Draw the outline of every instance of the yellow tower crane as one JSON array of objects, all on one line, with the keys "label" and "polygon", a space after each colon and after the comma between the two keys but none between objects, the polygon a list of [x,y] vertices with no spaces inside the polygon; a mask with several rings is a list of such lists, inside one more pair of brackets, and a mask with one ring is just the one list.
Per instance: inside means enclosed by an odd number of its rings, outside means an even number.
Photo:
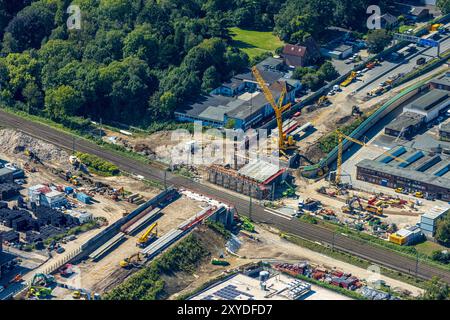
[{"label": "yellow tower crane", "polygon": [[[356,139],[350,137],[341,132],[342,131],[337,130],[336,132],[338,136],[338,152],[337,165],[335,182],[337,186],[341,183],[342,173],[343,151],[343,143],[344,139],[346,139],[362,146],[368,146],[367,144]],[[401,158],[395,156],[391,154],[387,151],[384,151],[383,154],[387,155],[398,161],[403,162],[407,162],[407,161]]]},{"label": "yellow tower crane", "polygon": [[[285,150],[289,148],[289,141],[286,141],[286,138],[283,133],[283,121],[282,116],[283,112],[291,107],[291,102],[283,106],[283,102],[287,92],[286,84],[284,85],[277,105],[274,98],[271,92],[267,86],[258,69],[257,69],[255,65],[252,69],[252,72],[258,84],[262,90],[267,100],[270,104],[274,110],[277,122],[278,132],[278,146],[281,153]],[[291,145],[293,142],[291,140]]]}]

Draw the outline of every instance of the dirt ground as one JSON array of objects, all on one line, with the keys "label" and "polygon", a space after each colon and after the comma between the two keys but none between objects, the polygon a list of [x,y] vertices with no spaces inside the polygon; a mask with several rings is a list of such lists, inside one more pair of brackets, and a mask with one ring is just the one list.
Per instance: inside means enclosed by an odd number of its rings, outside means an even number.
[{"label": "dirt ground", "polygon": [[[78,269],[77,273],[71,277],[70,281],[78,283],[80,287],[92,292],[101,293],[110,290],[122,282],[138,269],[130,270],[124,269],[119,266],[120,261],[134,254],[138,253],[141,249],[136,246],[136,240],[145,230],[151,223],[151,222],[144,226],[135,234],[127,236],[125,241],[121,243],[108,254],[96,262],[86,260],[77,265]],[[158,237],[160,237],[169,231],[177,227],[183,222],[200,212],[206,204],[183,196],[170,204],[162,210],[162,215],[156,220],[158,223]],[[71,298],[65,290],[60,292],[58,298]],[[60,279],[63,281],[68,279]]]},{"label": "dirt ground", "polygon": [[[274,261],[297,262],[305,260],[317,265],[321,265],[329,269],[334,269],[341,270],[347,273],[351,273],[361,279],[367,279],[372,273],[365,269],[357,267],[352,265],[329,257],[305,248],[298,246],[279,237],[277,231],[273,229],[271,230],[259,227],[257,230],[259,242],[253,241],[246,241],[239,251],[239,255],[245,256],[247,261],[261,260]],[[421,293],[422,289],[413,286],[394,279],[389,278],[381,275],[380,278],[393,288],[398,288],[409,291],[416,295]]]},{"label": "dirt ground", "polygon": [[[298,246],[279,237],[277,230],[273,229],[270,230],[265,227],[257,226],[257,241],[241,237],[242,245],[237,253],[239,257],[225,253],[225,258],[231,265],[224,267],[213,266],[209,263],[205,263],[192,275],[178,275],[169,282],[182,283],[177,288],[178,290],[184,287],[181,291],[172,295],[169,299],[175,299],[179,296],[191,292],[209,280],[213,279],[227,272],[227,270],[235,269],[250,263],[262,260],[269,262],[286,262],[297,263],[301,261],[307,261],[312,264],[324,267],[328,269],[334,269],[343,271],[354,275],[361,279],[366,279],[374,274],[369,271],[315,252]],[[422,293],[422,289],[413,286],[381,275],[379,280],[383,280],[394,289],[407,290],[416,296]],[[217,252],[221,252],[219,247]]]}]

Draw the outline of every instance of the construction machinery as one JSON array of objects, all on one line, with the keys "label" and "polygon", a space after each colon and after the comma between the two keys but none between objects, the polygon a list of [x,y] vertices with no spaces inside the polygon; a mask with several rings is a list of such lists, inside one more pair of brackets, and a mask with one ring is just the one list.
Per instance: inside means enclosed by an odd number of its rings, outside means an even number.
[{"label": "construction machinery", "polygon": [[283,192],[283,196],[288,197],[294,197],[295,195],[295,188],[286,181],[284,179],[282,183],[286,185],[287,189]]},{"label": "construction machinery", "polygon": [[[348,136],[343,133],[339,130],[336,131],[336,132],[338,136],[338,150],[337,165],[335,181],[336,186],[341,184],[342,174],[343,152],[343,143],[345,139],[360,145],[364,147],[365,146],[367,146],[367,144],[358,140]],[[386,151],[382,153],[398,161],[403,162],[407,162],[407,161],[401,158],[395,156],[391,154],[387,151]]]},{"label": "construction machinery", "polygon": [[215,265],[224,266],[228,266],[230,263],[228,261],[214,258],[211,260],[211,264]]},{"label": "construction machinery", "polygon": [[38,273],[34,275],[30,284],[30,287],[37,286],[41,286],[48,287],[54,284],[55,282],[55,280],[53,276],[44,274],[42,273]]},{"label": "construction machinery", "polygon": [[353,214],[355,213],[355,209],[354,204],[355,202],[358,203],[359,210],[364,211],[364,207],[362,205],[360,198],[357,196],[353,196],[353,197],[348,199],[347,202],[347,203],[343,208],[342,206],[342,211],[346,213]]},{"label": "construction machinery", "polygon": [[352,114],[350,115],[354,116],[358,116],[359,117],[363,115],[363,113],[358,106],[354,105],[352,108]]},{"label": "construction machinery", "polygon": [[321,96],[318,100],[316,105],[320,108],[320,107],[324,107],[330,104],[331,104],[331,103],[328,98],[327,96]]},{"label": "construction machinery", "polygon": [[140,262],[142,259],[141,255],[139,252],[134,254],[129,257],[124,259],[125,260],[120,261],[119,265],[123,268],[136,267],[138,267],[138,263],[137,265],[136,262]]},{"label": "construction machinery", "polygon": [[348,77],[340,84],[340,86],[345,87],[352,83],[355,78],[356,80],[357,74],[355,71],[352,71]]},{"label": "construction machinery", "polygon": [[[252,72],[257,82],[264,94],[267,100],[270,104],[274,110],[277,122],[278,132],[278,146],[281,153],[286,150],[292,147],[283,132],[283,120],[282,116],[284,111],[285,111],[291,107],[291,103],[283,104],[284,99],[287,93],[286,82],[284,82],[283,88],[279,99],[277,104],[271,92],[267,86],[265,81],[258,70],[255,65],[252,69]],[[292,139],[290,143],[293,143]]]},{"label": "construction machinery", "polygon": [[418,198],[423,198],[424,196],[423,192],[417,191],[419,192],[415,192],[414,196]]},{"label": "construction machinery", "polygon": [[142,248],[146,246],[148,243],[148,242],[157,237],[157,228],[158,224],[159,223],[155,222],[143,233],[141,237],[139,237],[137,241],[137,245]]},{"label": "construction machinery", "polygon": [[53,291],[51,287],[51,286],[55,284],[55,280],[53,276],[40,273],[36,273],[33,277],[30,283],[26,296],[28,298],[32,297],[41,298],[45,298],[51,295],[52,291]]},{"label": "construction machinery", "polygon": [[370,205],[367,205],[365,209],[368,212],[373,213],[371,214],[382,215],[383,213],[383,208]]},{"label": "construction machinery", "polygon": [[34,297],[35,297],[39,299],[44,298],[51,296],[52,292],[52,290],[51,288],[43,287],[37,287],[31,286],[33,287],[30,287],[26,295],[27,298]]}]

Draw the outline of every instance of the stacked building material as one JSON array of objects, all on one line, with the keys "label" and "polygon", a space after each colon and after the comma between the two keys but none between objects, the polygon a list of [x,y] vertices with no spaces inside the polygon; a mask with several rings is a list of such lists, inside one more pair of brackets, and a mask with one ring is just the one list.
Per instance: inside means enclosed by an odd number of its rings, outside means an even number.
[{"label": "stacked building material", "polygon": [[8,200],[17,195],[20,189],[20,187],[18,184],[14,183],[3,183],[1,184],[0,185],[0,200]]}]

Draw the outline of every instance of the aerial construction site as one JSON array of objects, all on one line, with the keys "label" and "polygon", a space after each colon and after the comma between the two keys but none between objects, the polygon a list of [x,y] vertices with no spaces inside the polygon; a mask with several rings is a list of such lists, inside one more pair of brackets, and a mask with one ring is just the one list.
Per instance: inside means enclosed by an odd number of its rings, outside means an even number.
[{"label": "aerial construction site", "polygon": [[[0,300],[182,300],[187,302],[176,315],[210,315],[203,308],[189,310],[189,306],[209,300],[262,301],[288,300],[296,305],[304,300],[449,300],[450,258],[450,7],[446,1],[349,2],[334,0],[327,2],[307,0],[259,1],[230,1],[222,6],[213,1],[175,2],[87,2],[64,9],[63,1],[21,1],[0,7],[0,49]],[[360,19],[373,8],[374,21]],[[65,25],[66,14],[73,14]]]}]

